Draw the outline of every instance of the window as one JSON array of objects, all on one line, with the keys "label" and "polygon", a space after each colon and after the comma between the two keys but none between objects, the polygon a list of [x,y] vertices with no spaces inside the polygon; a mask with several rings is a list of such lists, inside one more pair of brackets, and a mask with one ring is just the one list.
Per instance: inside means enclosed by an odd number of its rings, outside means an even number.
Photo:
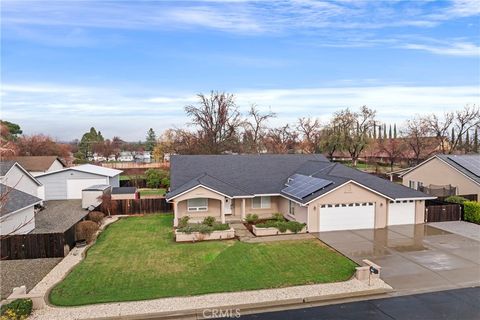
[{"label": "window", "polygon": [[289,200],[289,214],[291,215],[295,215],[295,205],[293,201]]},{"label": "window", "polygon": [[421,191],[423,187],[423,182],[418,182],[417,185],[417,190],[420,190]]},{"label": "window", "polygon": [[188,210],[189,212],[202,211],[207,211],[208,209],[208,199],[206,198],[196,198],[192,199],[189,199],[187,202]]},{"label": "window", "polygon": [[252,199],[252,208],[257,209],[263,209],[270,208],[270,197],[268,196],[262,196],[260,197],[256,197]]},{"label": "window", "polygon": [[410,180],[409,183],[409,187],[413,189],[415,189],[415,181]]}]

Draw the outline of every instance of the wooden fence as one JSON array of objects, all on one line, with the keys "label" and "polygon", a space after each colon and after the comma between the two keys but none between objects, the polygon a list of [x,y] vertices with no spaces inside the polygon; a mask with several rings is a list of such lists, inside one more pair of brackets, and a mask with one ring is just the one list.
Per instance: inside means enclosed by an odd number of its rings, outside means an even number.
[{"label": "wooden fence", "polygon": [[425,215],[425,222],[432,222],[453,221],[457,221],[462,219],[463,206],[459,204],[449,203],[444,202],[440,201],[436,201],[434,202],[426,202]]},{"label": "wooden fence", "polygon": [[36,234],[14,235],[8,237],[0,241],[1,253],[1,259],[4,260],[29,259],[44,258],[65,257],[65,247],[66,241],[65,234],[61,233],[53,233],[51,234]]},{"label": "wooden fence", "polygon": [[137,214],[160,213],[171,213],[173,209],[172,204],[166,202],[165,198],[157,198],[153,199],[139,199],[117,200],[111,200],[115,202],[115,209],[110,213],[115,215],[122,214]]}]

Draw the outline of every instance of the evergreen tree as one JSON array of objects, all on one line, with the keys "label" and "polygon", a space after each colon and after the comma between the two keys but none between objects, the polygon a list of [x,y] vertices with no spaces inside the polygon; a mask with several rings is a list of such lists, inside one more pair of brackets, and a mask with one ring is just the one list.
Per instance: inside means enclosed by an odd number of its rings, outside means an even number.
[{"label": "evergreen tree", "polygon": [[384,136],[384,140],[388,139],[387,138],[387,135],[386,124],[384,124],[383,130]]},{"label": "evergreen tree", "polygon": [[377,140],[375,139],[377,139],[376,126],[376,122],[374,122],[373,129],[373,139]]},{"label": "evergreen tree", "polygon": [[382,133],[382,126],[378,125],[380,126],[378,126],[379,134],[378,136],[380,140],[383,138]]},{"label": "evergreen tree", "polygon": [[390,123],[389,128],[389,139],[392,139],[392,127]]},{"label": "evergreen tree", "polygon": [[153,151],[154,148],[157,140],[155,131],[151,128],[150,128],[147,133],[145,147],[146,151]]},{"label": "evergreen tree", "polygon": [[454,143],[455,139],[455,130],[452,126],[451,139],[451,143]]},{"label": "evergreen tree", "polygon": [[397,137],[397,130],[396,123],[394,123],[394,127],[393,136],[396,140]]},{"label": "evergreen tree", "polygon": [[459,134],[458,139],[458,144],[459,148],[461,148],[463,144],[463,135],[461,134]]},{"label": "evergreen tree", "polygon": [[477,153],[479,152],[479,145],[478,132],[478,128],[479,127],[475,128],[474,134],[473,145],[473,151]]},{"label": "evergreen tree", "polygon": [[465,151],[468,152],[470,151],[470,141],[469,130],[466,131],[465,142]]},{"label": "evergreen tree", "polygon": [[79,151],[76,155],[76,159],[77,158],[81,160],[85,160],[90,156],[93,154],[93,147],[95,143],[101,142],[105,141],[100,131],[97,132],[95,128],[91,127],[89,132],[85,133],[82,137],[78,145]]}]

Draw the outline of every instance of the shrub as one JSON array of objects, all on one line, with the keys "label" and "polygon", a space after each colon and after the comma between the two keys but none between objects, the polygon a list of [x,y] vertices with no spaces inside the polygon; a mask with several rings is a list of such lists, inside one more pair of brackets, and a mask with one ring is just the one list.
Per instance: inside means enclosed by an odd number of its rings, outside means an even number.
[{"label": "shrub", "polygon": [[22,320],[27,318],[31,314],[32,310],[32,301],[29,299],[18,299],[6,304],[1,306],[0,310],[1,320]]},{"label": "shrub", "polygon": [[183,228],[187,226],[188,224],[188,222],[190,218],[189,216],[184,216],[180,218],[178,224],[178,228]]},{"label": "shrub", "polygon": [[152,169],[148,169],[145,173],[146,184],[148,188],[159,188],[162,184],[162,179],[167,178],[168,178],[168,172],[167,172],[163,170]]},{"label": "shrub", "polygon": [[213,226],[215,224],[216,220],[214,217],[210,216],[206,217],[205,217],[202,223],[203,224],[209,226]]},{"label": "shrub", "polygon": [[248,223],[253,224],[255,224],[259,219],[258,215],[256,214],[247,214],[246,219],[245,219]]},{"label": "shrub", "polygon": [[256,227],[263,228],[267,228],[271,227],[276,228],[282,233],[284,233],[288,230],[294,233],[297,233],[301,231],[305,226],[305,224],[294,221],[288,221],[268,220],[268,221],[256,225]]},{"label": "shrub", "polygon": [[76,236],[77,240],[85,240],[88,242],[86,243],[91,243],[95,238],[96,233],[99,228],[98,224],[96,222],[90,221],[86,220],[88,221],[82,221],[77,224],[76,229]]},{"label": "shrub", "polygon": [[467,201],[469,200],[465,198],[460,196],[450,196],[445,199],[446,202],[448,202],[462,204]]},{"label": "shrub", "polygon": [[227,224],[215,223],[211,226],[201,223],[198,223],[194,224],[189,224],[184,227],[178,228],[177,231],[182,232],[189,234],[193,232],[198,232],[202,234],[209,234],[213,232],[214,231],[221,231],[230,229],[230,226]]},{"label": "shrub", "polygon": [[170,179],[167,177],[166,177],[162,179],[161,182],[162,186],[166,187],[164,188],[169,188],[170,186]]},{"label": "shrub", "polygon": [[90,220],[99,224],[100,224],[104,217],[105,217],[104,213],[103,213],[99,211],[93,211],[88,214],[89,221]]},{"label": "shrub", "polygon": [[284,214],[279,213],[275,213],[273,214],[271,219],[273,220],[280,221],[284,221],[286,220],[284,216],[282,215]]},{"label": "shrub", "polygon": [[464,209],[464,220],[478,224],[480,224],[480,203],[478,202],[471,201],[467,201],[463,203]]}]

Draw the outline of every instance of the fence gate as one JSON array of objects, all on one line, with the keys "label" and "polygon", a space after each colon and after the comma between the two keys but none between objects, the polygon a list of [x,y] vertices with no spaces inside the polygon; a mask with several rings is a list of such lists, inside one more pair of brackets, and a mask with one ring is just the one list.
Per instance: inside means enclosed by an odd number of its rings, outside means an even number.
[{"label": "fence gate", "polygon": [[462,206],[459,204],[434,204],[432,205],[426,205],[425,214],[425,222],[433,222],[452,221],[456,221],[461,220],[462,216]]}]

